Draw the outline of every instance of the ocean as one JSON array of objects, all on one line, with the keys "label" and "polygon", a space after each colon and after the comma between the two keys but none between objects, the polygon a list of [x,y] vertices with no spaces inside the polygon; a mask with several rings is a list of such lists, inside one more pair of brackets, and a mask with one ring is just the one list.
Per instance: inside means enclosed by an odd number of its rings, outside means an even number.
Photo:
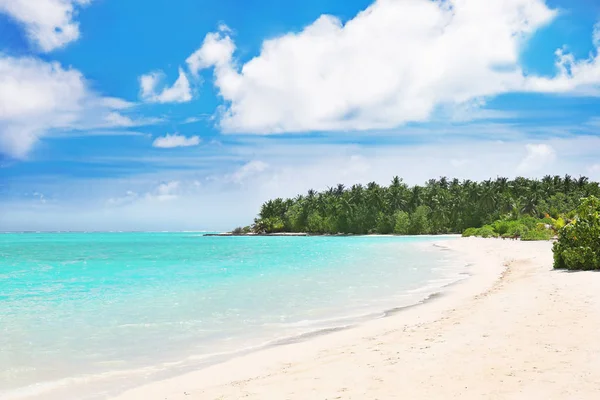
[{"label": "ocean", "polygon": [[210,237],[189,233],[19,233],[0,234],[0,399],[105,399],[130,387],[182,373],[268,346],[278,345],[385,316],[386,311],[417,304],[442,288],[465,277],[465,265],[451,253],[433,246],[439,237]]}]

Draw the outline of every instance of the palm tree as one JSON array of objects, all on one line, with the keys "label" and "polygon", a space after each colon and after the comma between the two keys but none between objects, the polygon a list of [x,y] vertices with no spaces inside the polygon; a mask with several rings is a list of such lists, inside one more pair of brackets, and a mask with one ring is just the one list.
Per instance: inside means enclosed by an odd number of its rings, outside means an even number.
[{"label": "palm tree", "polygon": [[573,180],[570,175],[566,174],[563,180],[563,190],[565,194],[569,193],[572,190]]},{"label": "palm tree", "polygon": [[488,180],[482,183],[481,187],[480,198],[480,202],[482,209],[483,214],[489,214],[493,213],[496,209],[497,203],[497,192],[494,188],[492,182]]},{"label": "palm tree", "polygon": [[410,196],[408,204],[408,206],[411,211],[414,211],[417,207],[421,205],[422,201],[421,197],[423,192],[422,188],[418,186],[414,186],[410,191]]},{"label": "palm tree", "polygon": [[571,211],[581,196],[600,195],[600,185],[585,177],[573,178],[566,174],[564,178],[559,176],[546,176],[539,181],[521,177],[511,180],[501,177],[479,183],[468,180],[461,181],[444,177],[429,180],[425,185],[409,187],[396,175],[387,188],[372,181],[365,186],[357,184],[348,189],[342,183],[320,192],[310,189],[306,196],[299,195],[292,199],[277,198],[266,201],[261,207],[254,225],[254,231],[261,232],[288,230],[335,233],[339,232],[362,233],[382,231],[389,232],[397,213],[401,211],[408,213],[410,218],[419,209],[419,218],[427,218],[427,229],[436,232],[459,232],[468,227],[477,227],[509,214],[515,219],[523,214],[538,216],[543,212],[558,215]]}]

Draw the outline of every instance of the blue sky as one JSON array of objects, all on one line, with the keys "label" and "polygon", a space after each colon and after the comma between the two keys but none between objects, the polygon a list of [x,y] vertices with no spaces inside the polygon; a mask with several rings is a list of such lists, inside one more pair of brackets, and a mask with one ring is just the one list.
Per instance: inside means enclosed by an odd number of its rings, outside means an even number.
[{"label": "blue sky", "polygon": [[219,230],[250,223],[262,201],[343,183],[388,182],[394,174],[418,184],[431,177],[446,176],[475,179],[569,173],[600,179],[600,3],[594,0],[549,1],[537,0],[386,0],[220,1],[62,0],[0,0],[0,230]]}]

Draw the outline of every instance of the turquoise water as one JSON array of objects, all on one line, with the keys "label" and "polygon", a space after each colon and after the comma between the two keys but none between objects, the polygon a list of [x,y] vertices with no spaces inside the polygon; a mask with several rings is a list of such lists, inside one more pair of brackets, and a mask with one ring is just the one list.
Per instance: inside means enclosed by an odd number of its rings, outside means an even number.
[{"label": "turquoise water", "polygon": [[359,237],[206,237],[193,233],[55,233],[51,234],[0,234],[0,398],[87,399],[104,398],[127,387],[200,367],[246,351],[311,332],[353,324],[363,319],[381,316],[383,311],[416,303],[464,275],[463,265],[448,253],[432,247],[433,238]]}]

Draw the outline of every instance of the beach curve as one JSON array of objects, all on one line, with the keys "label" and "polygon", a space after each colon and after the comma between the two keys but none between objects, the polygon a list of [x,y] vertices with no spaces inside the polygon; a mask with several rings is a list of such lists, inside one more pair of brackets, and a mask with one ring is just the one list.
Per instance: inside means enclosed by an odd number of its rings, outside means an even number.
[{"label": "beach curve", "polygon": [[446,294],[424,304],[360,326],[303,342],[267,349],[184,375],[133,389],[118,396],[117,400],[156,399],[301,399],[312,398],[335,399],[433,398],[593,399],[600,391],[600,345],[593,338],[600,329],[600,275],[593,273],[568,274],[551,270],[551,244],[547,242],[529,242],[475,239],[461,239],[441,244],[459,253],[472,263],[473,277],[448,289]]}]

